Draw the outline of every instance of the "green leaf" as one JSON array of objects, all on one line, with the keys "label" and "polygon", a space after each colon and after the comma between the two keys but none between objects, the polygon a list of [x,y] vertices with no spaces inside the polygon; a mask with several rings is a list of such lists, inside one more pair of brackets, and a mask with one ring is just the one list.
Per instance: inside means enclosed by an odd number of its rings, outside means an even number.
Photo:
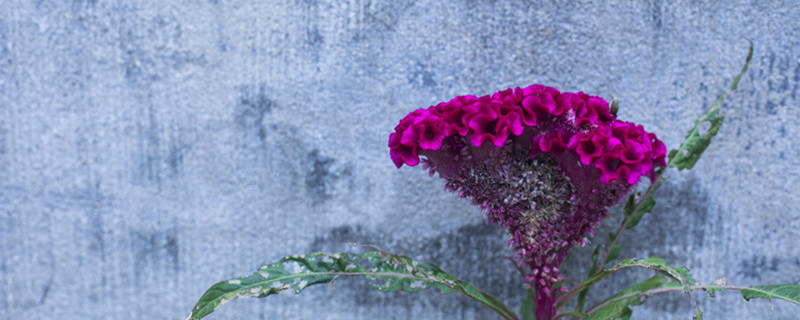
[{"label": "green leaf", "polygon": [[[713,105],[696,121],[694,126],[687,135],[685,140],[677,150],[671,150],[669,153],[669,166],[673,166],[681,170],[692,168],[709,145],[721,126],[724,116],[720,113],[719,109],[722,104],[730,93],[736,89],[741,78],[747,70],[753,54],[753,45],[751,40],[750,45],[745,63],[739,74],[734,78],[733,83],[728,91],[719,96]],[[708,124],[707,132],[700,132],[701,126]]]},{"label": "green leaf", "polygon": [[711,298],[715,298],[716,296],[717,291],[723,290],[723,286],[724,288],[726,284],[726,278],[717,278],[713,283],[708,286],[704,287],[703,289]]},{"label": "green leaf", "polygon": [[559,316],[572,316],[577,317],[583,319],[585,319],[589,317],[589,315],[580,312],[574,311],[566,311],[559,313],[558,317]]},{"label": "green leaf", "polygon": [[630,216],[632,214],[635,207],[634,206],[636,203],[636,196],[632,193],[628,198],[624,207],[623,212],[626,217]]},{"label": "green leaf", "polygon": [[[588,274],[587,278],[594,276],[598,271],[598,261],[599,255],[602,249],[602,245],[597,245],[594,250],[592,256],[592,264]],[[586,297],[588,293],[588,290],[591,285],[588,285],[579,291],[576,310],[581,311],[585,303]]]},{"label": "green leaf", "polygon": [[[610,319],[623,318],[630,315],[628,306],[641,304],[643,298],[658,293],[687,290],[685,286],[674,279],[661,275],[659,275],[638,284],[603,301],[588,310],[589,319]],[[777,299],[783,300],[800,305],[800,285],[796,284],[766,285],[750,287],[742,287],[725,285],[718,281],[713,284],[704,286],[689,286],[688,290],[705,290],[712,296],[719,290],[738,290],[746,300],[754,298]],[[702,320],[702,312],[695,306],[696,313],[694,319]],[[665,282],[658,284],[658,278]]]},{"label": "green leaf", "polygon": [[656,287],[663,288],[661,287],[671,288],[679,285],[690,297],[695,305],[696,319],[702,319],[702,313],[696,305],[694,298],[690,292],[695,281],[689,274],[685,267],[672,267],[667,265],[663,259],[655,257],[651,257],[643,260],[627,259],[620,262],[608,269],[599,272],[597,276],[586,280],[584,283],[591,281],[595,282],[604,277],[611,273],[624,269],[632,267],[640,267],[658,271],[661,275],[636,284],[629,288],[607,299],[591,309],[586,313],[590,314],[590,319],[616,319],[621,318],[626,319],[631,316],[632,311],[628,306],[635,305],[639,305],[645,301],[638,300],[645,295],[657,292],[646,292]]},{"label": "green leaf", "polygon": [[591,308],[588,319],[593,320],[616,319],[629,319],[632,314],[632,310],[629,306],[635,306],[643,304],[647,296],[654,294],[656,292],[649,292],[653,289],[681,285],[673,281],[663,275],[658,275],[633,285],[622,291],[615,294]]},{"label": "green leaf", "polygon": [[[691,292],[689,291],[703,290],[713,297],[719,290],[738,290],[747,301],[753,298],[776,299],[784,300],[795,304],[800,305],[800,285],[796,284],[765,285],[750,287],[742,287],[726,285],[724,279],[719,279],[712,284],[703,286],[693,285],[694,281],[689,275],[685,268],[676,268],[667,266],[661,258],[650,258],[638,261],[630,259],[621,262],[611,268],[617,271],[634,266],[643,267],[660,271],[659,275],[634,285],[610,297],[587,310],[588,319],[628,319],[633,311],[629,307],[639,305],[645,302],[646,297],[659,293],[678,291]],[[702,313],[693,300],[695,311],[694,319],[702,320]],[[602,275],[605,271],[601,271],[598,276]],[[596,279],[586,279],[590,281],[596,281]]]},{"label": "green leaf", "polygon": [[613,260],[617,258],[619,255],[621,251],[621,245],[618,243],[617,243],[613,245],[611,250],[610,250],[608,258],[609,260]]},{"label": "green leaf", "polygon": [[[746,61],[741,71],[734,79],[733,83],[729,90],[719,97],[712,107],[698,120],[688,134],[685,141],[680,145],[679,149],[670,151],[668,167],[678,167],[678,169],[689,169],[696,163],[702,153],[709,145],[712,137],[717,133],[724,117],[719,112],[719,108],[729,93],[736,89],[741,78],[746,71],[752,58],[753,48],[751,40]],[[635,196],[630,196],[623,210],[625,218],[616,233],[612,233],[610,237],[610,244],[605,255],[601,259],[598,259],[601,247],[597,246],[594,251],[592,264],[587,281],[597,275],[599,270],[603,270],[606,262],[614,259],[618,256],[620,248],[618,242],[623,231],[633,228],[638,225],[643,216],[651,211],[655,204],[653,196],[654,192],[665,179],[663,175],[665,168],[661,168],[657,172],[656,181],[652,183],[646,192],[644,198],[637,202]],[[589,282],[578,288],[575,292],[578,296],[577,310],[582,310],[588,290],[594,282]],[[710,127],[707,132],[700,132],[701,126],[707,121]],[[561,300],[562,304],[570,299],[573,295],[569,294]],[[618,107],[617,103],[612,100],[612,105]]]},{"label": "green leaf", "polygon": [[646,259],[632,262],[634,266],[642,267],[655,270],[676,280],[685,287],[685,293],[689,291],[688,287],[694,285],[695,283],[694,279],[688,274],[688,269],[684,267],[677,268],[666,265],[665,260],[657,257],[651,257]]},{"label": "green leaf", "polygon": [[770,300],[774,298],[783,300],[800,305],[800,285],[796,284],[763,285],[751,287],[742,287],[726,285],[726,278],[719,278],[709,285],[705,286],[698,286],[698,288],[704,290],[707,294],[713,298],[715,297],[717,292],[721,290],[739,290],[744,299],[748,301],[753,298],[764,298]]},{"label": "green leaf", "polygon": [[618,257],[621,251],[621,247],[620,243],[614,241],[615,238],[618,237],[618,234],[610,231],[609,236],[609,242],[613,244],[609,251],[608,252],[606,257],[606,261],[612,261]]},{"label": "green leaf", "polygon": [[678,281],[683,287],[685,292],[689,293],[689,287],[695,284],[694,279],[688,274],[688,270],[684,267],[677,268],[666,265],[665,261],[662,258],[652,257],[642,260],[629,258],[621,261],[606,269],[598,271],[598,272],[577,285],[571,290],[559,299],[558,303],[558,307],[562,307],[569,299],[583,290],[596,283],[609,275],[627,268],[636,267],[651,269]]},{"label": "green leaf", "polygon": [[618,112],[619,106],[619,102],[617,97],[615,96],[613,96],[610,105],[610,113],[615,117],[616,117]]},{"label": "green leaf", "polygon": [[533,301],[535,296],[535,289],[529,289],[524,300],[520,310],[519,314],[522,320],[535,320],[535,309]]},{"label": "green leaf", "polygon": [[[642,199],[640,204],[634,206],[635,200],[634,195],[631,195],[623,211],[625,215],[626,219],[631,219],[625,227],[625,229],[631,229],[637,225],[645,214],[651,212],[655,204],[653,196],[653,192],[648,193],[646,198]],[[613,260],[612,258],[608,258],[608,260]]]},{"label": "green leaf", "polygon": [[[655,201],[653,200],[652,191],[646,193],[646,198],[642,200],[637,204],[635,195],[630,195],[623,210],[625,217],[620,228],[617,233],[611,232],[609,235],[609,242],[611,246],[606,255],[604,263],[616,259],[619,255],[621,251],[621,246],[617,239],[622,231],[635,227],[639,222],[645,213],[649,213],[655,205]],[[599,266],[598,261],[602,246],[599,245],[595,247],[592,257],[592,265],[589,272],[588,278],[598,273]],[[577,310],[582,310],[591,283],[578,293]],[[656,184],[651,185],[652,190],[657,188],[662,180],[660,177]]]},{"label": "green leaf", "polygon": [[747,288],[741,288],[740,290],[744,299],[748,301],[753,298],[764,298],[770,300],[774,298],[791,302],[800,305],[800,285],[796,284],[782,284],[780,285],[764,285]]},{"label": "green leaf", "polygon": [[207,290],[193,309],[189,319],[201,319],[226,303],[238,298],[255,297],[261,298],[278,293],[289,292],[299,293],[308,286],[316,284],[329,283],[341,276],[358,276],[380,281],[370,285],[379,291],[419,291],[434,287],[439,288],[444,293],[456,291],[466,295],[490,307],[506,319],[517,319],[516,315],[506,306],[494,297],[465,282],[460,280],[431,264],[414,261],[407,257],[393,254],[383,251],[373,251],[360,254],[341,253],[332,255],[320,253],[288,256],[274,263],[263,266],[250,276],[237,278],[217,283]]}]

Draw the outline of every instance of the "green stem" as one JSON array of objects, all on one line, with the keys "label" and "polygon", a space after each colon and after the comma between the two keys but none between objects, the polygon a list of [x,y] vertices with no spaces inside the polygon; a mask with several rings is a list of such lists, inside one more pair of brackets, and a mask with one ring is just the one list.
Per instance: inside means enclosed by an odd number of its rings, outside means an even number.
[{"label": "green stem", "polygon": [[[622,226],[618,230],[602,259],[598,264],[599,268],[598,270],[602,270],[613,247],[617,242],[625,228],[650,194],[661,184],[664,172],[673,165],[676,157],[671,157],[665,167],[661,169],[658,173],[654,183],[649,187],[645,195],[639,202],[634,210],[632,215],[625,219]],[[750,44],[746,61],[739,74],[735,77],[731,86],[727,91],[720,95],[712,106],[708,111],[718,110],[729,94],[733,92],[738,86],[738,84],[742,76],[747,70],[753,54],[753,45],[752,41],[748,39]],[[682,154],[686,150],[689,145],[688,140],[681,143],[676,154]],[[697,121],[689,134],[696,133],[699,128],[701,121]]]},{"label": "green stem", "polygon": [[556,300],[556,306],[562,307],[567,302],[581,291],[585,289],[609,275],[617,271],[631,267],[635,267],[635,265],[623,265],[621,266],[613,267],[607,270],[603,270],[599,271],[593,275],[571,289],[564,294]]},{"label": "green stem", "polygon": [[662,177],[667,168],[669,168],[672,163],[672,158],[666,165],[656,176],[655,182],[651,184],[630,215],[626,218],[618,229],[615,235],[604,254],[602,259],[598,263],[598,270],[600,271],[604,270],[605,264],[614,246],[619,240],[623,232],[632,220],[636,214],[654,190],[660,186],[664,179]]},{"label": "green stem", "polygon": [[[682,291],[687,288],[681,286],[674,286],[676,287],[657,288],[639,292],[635,292],[624,295],[603,301],[587,310],[585,314],[589,315],[610,303],[641,295],[641,296],[667,292]],[[699,286],[691,286],[687,289],[691,291],[712,289],[719,290],[736,290],[741,292],[741,290],[756,290],[752,288],[726,285],[703,285]],[[792,300],[782,298],[778,296],[774,296],[774,298],[779,299],[797,304],[797,302]],[[566,312],[558,315],[555,317],[557,318],[561,316],[571,315],[571,312],[567,313]],[[695,307],[696,309],[696,302]]]}]

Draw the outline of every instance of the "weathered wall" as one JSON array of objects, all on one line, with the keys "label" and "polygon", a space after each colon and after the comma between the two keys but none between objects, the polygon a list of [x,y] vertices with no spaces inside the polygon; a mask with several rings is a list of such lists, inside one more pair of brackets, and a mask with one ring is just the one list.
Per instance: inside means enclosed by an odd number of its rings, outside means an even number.
[{"label": "weathered wall", "polygon": [[[584,91],[621,101],[620,118],[643,124],[674,148],[702,110],[728,85],[743,63],[749,37],[756,44],[752,67],[723,108],[728,115],[717,139],[693,172],[674,173],[659,192],[657,208],[625,240],[624,256],[662,256],[673,264],[688,266],[702,283],[724,276],[733,284],[800,282],[800,181],[800,148],[790,138],[800,135],[800,8],[796,4],[741,1],[737,4],[660,1],[602,1],[571,4],[529,1],[205,1],[5,1],[0,8],[0,319],[182,319],[203,292],[214,282],[253,271],[256,267],[290,253],[349,250],[344,242],[370,243],[433,262],[517,306],[522,299],[516,271],[503,257],[509,254],[502,231],[486,224],[476,208],[442,190],[442,183],[418,168],[394,169],[385,146],[389,132],[405,113],[462,94],[485,94],[509,87],[541,83],[569,91]],[[455,295],[368,292],[364,281],[339,281],[334,291],[322,285],[297,295],[233,302],[208,319],[408,319],[478,319],[495,317],[478,304]],[[746,302],[732,292],[715,299],[699,298],[708,319],[750,318],[795,319],[800,307],[778,302]],[[657,297],[635,311],[634,318],[688,319],[691,303],[677,294]],[[568,275],[583,276],[579,258],[586,258],[590,249],[582,248],[565,264]],[[609,293],[633,279],[621,276],[594,292]]]}]

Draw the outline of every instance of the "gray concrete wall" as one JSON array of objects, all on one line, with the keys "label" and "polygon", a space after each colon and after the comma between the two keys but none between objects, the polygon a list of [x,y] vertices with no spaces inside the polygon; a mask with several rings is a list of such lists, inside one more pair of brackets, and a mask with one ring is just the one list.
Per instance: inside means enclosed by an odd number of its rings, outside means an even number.
[{"label": "gray concrete wall", "polygon": [[[730,284],[800,283],[800,181],[800,149],[792,137],[800,136],[800,5],[788,2],[603,1],[569,4],[546,1],[168,1],[75,1],[5,1],[0,8],[0,319],[183,319],[210,284],[251,271],[288,253],[349,250],[345,242],[370,243],[437,264],[496,295],[516,309],[523,299],[517,272],[503,257],[508,255],[502,230],[486,224],[478,209],[442,190],[442,183],[419,168],[394,169],[385,144],[390,131],[405,113],[462,94],[485,94],[509,87],[538,83],[620,99],[620,118],[641,123],[674,148],[699,114],[726,88],[743,63],[749,37],[756,44],[752,67],[723,108],[728,116],[716,140],[693,172],[674,172],[657,195],[658,206],[626,237],[622,256],[661,256],[673,264],[688,266],[701,283],[725,276]],[[302,294],[235,301],[208,319],[494,319],[488,309],[454,294],[370,292],[365,281],[343,280],[334,287],[312,287]],[[733,292],[714,299],[699,298],[708,319],[796,319],[800,307],[780,302],[746,302]],[[692,306],[686,297],[676,294],[656,297],[635,311],[634,319],[689,319]],[[583,277],[590,248],[579,248],[564,265],[569,276]],[[609,293],[630,283],[634,276],[624,275],[604,283],[593,293]]]}]

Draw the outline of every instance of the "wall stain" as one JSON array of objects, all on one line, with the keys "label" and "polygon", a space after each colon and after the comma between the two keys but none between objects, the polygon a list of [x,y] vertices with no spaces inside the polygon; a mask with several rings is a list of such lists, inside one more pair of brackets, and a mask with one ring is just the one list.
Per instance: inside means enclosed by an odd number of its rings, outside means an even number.
[{"label": "wall stain", "polygon": [[275,101],[270,98],[268,93],[271,91],[264,83],[256,85],[239,86],[240,96],[235,108],[235,121],[239,128],[248,136],[256,137],[261,141],[265,141],[267,136],[267,128],[264,122],[265,116],[273,111],[277,105]]},{"label": "wall stain", "polygon": [[792,94],[791,92],[792,99],[797,100],[798,98],[798,92],[800,92],[800,59],[799,57],[793,73],[793,77],[792,79],[794,84],[792,87]]},{"label": "wall stain", "polygon": [[[133,156],[137,165],[134,170],[131,180],[135,183],[143,185],[154,184],[160,189],[165,179],[177,177],[182,173],[185,155],[192,149],[192,132],[187,132],[185,128],[171,124],[163,124],[154,106],[150,104],[146,110],[146,120],[137,122],[136,126],[137,148]],[[187,134],[191,139],[186,139]]]},{"label": "wall stain", "polygon": [[332,197],[332,193],[335,182],[339,179],[339,175],[331,171],[331,165],[336,161],[332,158],[322,156],[318,150],[313,150],[307,154],[306,163],[306,169],[305,188],[307,193],[311,198],[314,205],[318,205]]},{"label": "wall stain", "polygon": [[[800,257],[796,257],[794,260],[793,264],[796,269],[800,269]],[[797,274],[796,272],[795,278],[791,280],[791,282],[796,283],[800,283],[800,274]]]},{"label": "wall stain", "polygon": [[371,2],[364,3],[363,8],[363,14],[360,18],[358,30],[354,33],[353,40],[358,42],[366,39],[370,36],[374,36],[394,32],[403,15],[411,9],[415,4],[415,0],[400,0],[396,1],[379,1],[375,3]]},{"label": "wall stain", "polygon": [[[0,273],[3,277],[10,276],[8,263],[11,259],[13,244],[18,242],[12,238],[17,228],[17,222],[11,210],[0,210],[0,235],[4,241],[0,245],[0,269]],[[10,310],[8,298],[10,291],[8,287],[11,287],[10,282],[5,280],[0,282],[0,311]],[[3,186],[3,192],[0,192],[0,203],[6,204],[11,203],[11,195],[7,186]],[[0,316],[5,313],[0,312]]]},{"label": "wall stain", "polygon": [[19,204],[35,202],[41,198],[41,193],[35,193],[28,189],[12,186],[4,186],[0,196],[0,202],[11,207],[2,206],[0,212],[0,262],[0,318],[4,315],[7,310],[27,310],[38,307],[46,298],[46,292],[50,290],[52,274],[56,272],[54,268],[54,258],[52,250],[52,241],[44,241],[37,234],[31,235],[31,232],[39,231],[43,235],[52,229],[48,213],[43,212],[42,207],[31,210]]},{"label": "wall stain", "polygon": [[53,284],[55,275],[55,267],[53,264],[52,269],[52,271],[48,277],[48,279],[42,289],[42,293],[39,299],[38,304],[40,305],[44,305],[46,301]]},{"label": "wall stain", "polygon": [[306,42],[309,46],[317,48],[321,46],[324,42],[324,38],[321,33],[318,26],[314,25],[306,29]]},{"label": "wall stain", "polygon": [[[754,73],[756,78],[760,80],[755,83],[766,83],[766,90],[761,90],[753,92],[755,104],[753,107],[756,111],[762,108],[767,115],[778,115],[780,108],[785,108],[798,99],[798,91],[800,87],[800,63],[788,56],[779,56],[773,51],[766,56],[762,56],[759,62],[762,67]],[[751,77],[750,81],[756,81]]]},{"label": "wall stain", "polygon": [[10,38],[9,40],[10,31],[8,27],[9,24],[4,19],[0,19],[0,75],[7,77],[9,78],[5,80],[10,82],[12,74],[13,58],[12,52],[9,47],[11,43]]},{"label": "wall stain", "polygon": [[663,16],[661,6],[663,5],[659,1],[655,1],[652,3],[651,16],[654,28],[657,29],[661,29],[663,21]]},{"label": "wall stain", "polygon": [[[10,34],[8,25],[4,19],[0,19],[0,95],[7,101],[13,101],[18,98],[19,90],[16,90],[16,83],[18,80],[13,75],[13,62],[14,58],[9,47],[10,43],[9,36]],[[4,181],[7,180],[8,165],[3,165],[11,162],[7,160],[9,131],[7,121],[7,115],[0,118],[0,179]]]},{"label": "wall stain", "polygon": [[[106,246],[103,216],[106,212],[103,208],[111,204],[111,198],[100,191],[99,183],[91,183],[81,188],[74,188],[63,193],[49,192],[14,186],[4,186],[0,196],[0,203],[11,205],[10,210],[0,210],[0,239],[4,239],[4,243],[0,246],[0,275],[18,275],[5,281],[0,281],[0,316],[5,307],[20,310],[40,306],[48,302],[55,278],[62,271],[56,267],[56,251],[57,243],[55,238],[58,233],[54,228],[62,228],[66,226],[53,225],[53,212],[72,212],[76,213],[74,240],[78,248],[70,254],[84,271],[100,274],[104,264]],[[101,291],[103,283],[94,279],[87,284],[89,291]],[[18,297],[6,302],[9,293]],[[30,235],[32,230],[39,233],[35,236]],[[14,261],[18,263],[7,264]]]},{"label": "wall stain", "polygon": [[164,270],[171,270],[174,274],[178,274],[180,270],[180,250],[177,227],[173,224],[170,228],[162,230],[132,230],[130,235],[131,241],[131,249],[134,255],[133,272],[136,283],[140,284],[145,282],[144,276],[155,273],[162,274]]},{"label": "wall stain", "polygon": [[197,54],[187,50],[181,50],[185,47],[183,39],[183,26],[178,22],[178,18],[174,16],[159,15],[151,19],[130,19],[138,22],[131,25],[123,24],[123,28],[119,32],[119,47],[123,55],[124,75],[127,81],[134,87],[149,88],[153,82],[160,81],[172,74],[177,70],[181,70],[188,66],[203,67],[208,63],[204,53]]},{"label": "wall stain", "polygon": [[96,4],[97,4],[98,0],[73,0],[72,3],[72,10],[76,12],[93,8]]},{"label": "wall stain", "polygon": [[[7,145],[8,145],[7,141],[8,131],[5,119],[0,119],[0,159],[3,159],[2,163],[9,163],[4,160],[5,156],[8,152],[7,151]],[[0,166],[0,170],[2,170],[2,167],[7,167],[7,165],[5,166]]]},{"label": "wall stain", "polygon": [[138,179],[138,177],[144,177],[146,181],[156,183],[160,185],[161,181],[161,154],[160,150],[161,142],[159,135],[161,128],[159,122],[156,118],[155,108],[151,103],[147,110],[147,124],[138,123],[138,136],[141,137],[140,151],[141,161],[139,165],[139,174],[133,179]]},{"label": "wall stain", "polygon": [[414,65],[410,70],[407,76],[408,83],[414,85],[422,87],[433,87],[437,84],[434,79],[434,75],[430,68],[424,64],[420,61],[416,61]]},{"label": "wall stain", "polygon": [[185,154],[190,150],[191,146],[188,142],[187,144],[182,137],[182,132],[180,128],[171,128],[170,133],[169,146],[167,152],[165,161],[168,168],[168,173],[171,178],[179,175],[183,169]]},{"label": "wall stain", "polygon": [[183,154],[182,149],[174,140],[170,144],[170,146],[167,157],[167,162],[171,171],[170,172],[172,176],[178,175],[183,165]]},{"label": "wall stain", "polygon": [[768,257],[764,255],[754,255],[747,259],[740,260],[739,273],[745,277],[745,278],[761,280],[763,275],[768,272],[778,272],[780,269],[781,261],[780,257],[772,256],[774,257]]},{"label": "wall stain", "polygon": [[[7,281],[0,281],[0,297],[2,297],[0,300],[0,310],[5,311],[10,309],[8,305],[7,299],[8,295],[8,290],[6,289],[6,285]],[[0,274],[4,275],[9,275],[8,269],[6,263],[8,259],[3,255],[1,260],[0,258]],[[0,314],[4,314],[1,311]],[[5,249],[4,247],[4,251],[6,251]]]},{"label": "wall stain", "polygon": [[134,170],[131,180],[144,184],[155,184],[160,188],[164,178],[178,176],[182,168],[184,151],[189,148],[176,136],[166,138],[159,135],[164,129],[158,115],[158,108],[154,103],[152,85],[169,77],[190,66],[201,68],[207,64],[204,54],[197,54],[184,49],[183,28],[175,15],[159,15],[149,19],[124,18],[118,30],[118,47],[122,54],[123,75],[139,105],[145,106],[143,120],[137,121],[138,150],[134,157],[138,165]]},{"label": "wall stain", "polygon": [[[302,7],[302,17],[303,21],[302,25],[305,26],[305,33],[302,39],[303,53],[308,56],[309,60],[314,63],[319,63],[320,59],[320,56],[325,39],[320,29],[320,21],[322,21],[326,18],[320,14],[320,3],[315,0],[303,0],[301,1],[297,1],[298,7]],[[324,8],[323,13],[333,8]]]},{"label": "wall stain", "polygon": [[95,179],[95,181],[82,188],[73,189],[70,193],[49,195],[49,199],[42,203],[50,210],[63,210],[67,208],[77,207],[83,209],[87,222],[85,239],[89,239],[88,247],[88,251],[96,254],[99,259],[101,264],[106,261],[106,242],[105,221],[104,217],[109,209],[113,204],[112,198],[104,194],[101,190],[102,180]]}]

